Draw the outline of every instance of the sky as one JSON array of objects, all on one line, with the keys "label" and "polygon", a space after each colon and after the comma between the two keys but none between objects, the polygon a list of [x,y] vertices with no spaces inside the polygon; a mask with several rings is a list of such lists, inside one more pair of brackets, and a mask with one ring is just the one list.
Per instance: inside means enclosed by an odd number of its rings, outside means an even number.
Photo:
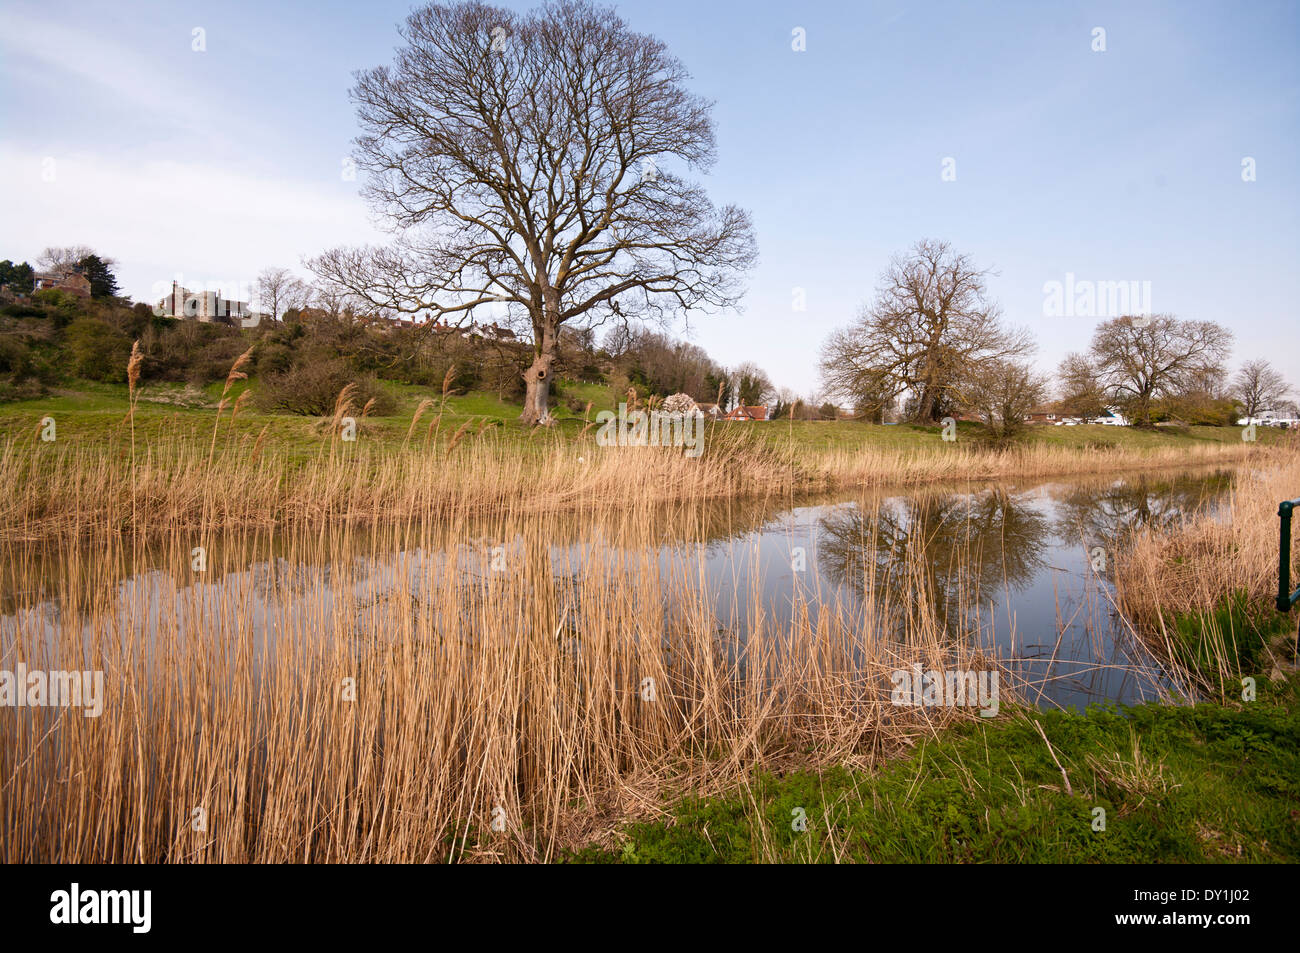
[{"label": "sky", "polygon": [[[714,101],[718,159],[703,181],[716,204],[737,203],[753,215],[760,255],[740,311],[694,315],[670,328],[729,366],[753,360],[779,385],[807,395],[819,387],[818,358],[827,335],[856,318],[892,257],[922,238],[943,239],[992,272],[988,288],[1010,324],[1031,329],[1044,369],[1087,344],[1106,307],[1054,308],[1049,283],[1135,282],[1143,310],[1223,323],[1235,333],[1234,362],[1263,357],[1300,385],[1300,2],[807,2],[627,0],[614,5],[634,29],[658,36],[692,73],[691,90]],[[410,2],[236,2],[98,3],[4,0],[0,25],[0,258],[34,261],[45,246],[86,244],[117,260],[120,285],[136,300],[154,300],[175,277],[197,286],[218,282],[239,296],[268,265],[290,267],[331,246],[384,240],[345,169],[358,125],[347,93],[354,71],[390,63]]]}]

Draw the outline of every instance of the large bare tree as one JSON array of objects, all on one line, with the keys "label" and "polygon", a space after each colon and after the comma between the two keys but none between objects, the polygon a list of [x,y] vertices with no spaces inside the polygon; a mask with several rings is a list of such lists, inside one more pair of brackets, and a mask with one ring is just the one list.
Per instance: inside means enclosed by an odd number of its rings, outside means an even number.
[{"label": "large bare tree", "polygon": [[367,174],[366,194],[395,234],[391,246],[329,250],[308,264],[319,276],[393,310],[462,324],[481,308],[502,308],[533,333],[533,359],[526,371],[525,423],[549,422],[548,397],[560,327],[568,322],[593,326],[612,316],[661,320],[690,309],[708,310],[737,305],[742,292],[740,279],[757,257],[750,217],[734,205],[715,209],[703,188],[685,176],[710,168],[716,154],[710,103],[686,90],[687,72],[658,39],[634,31],[611,9],[565,0],[525,14],[476,2],[426,6],[407,17],[394,64],[358,73],[352,92],[363,133],[357,140],[358,163]]},{"label": "large bare tree", "polygon": [[[77,265],[86,258],[96,255],[95,249],[81,244],[73,246],[58,246],[45,248],[37,260],[40,267],[47,272],[58,273]],[[99,259],[105,266],[114,267],[117,263],[115,259],[100,255]]]},{"label": "large bare tree", "polygon": [[1242,403],[1246,418],[1252,418],[1265,409],[1275,409],[1289,393],[1289,386],[1283,376],[1278,372],[1265,360],[1253,360],[1244,363],[1233,380],[1232,396]]},{"label": "large bare tree", "polygon": [[1022,356],[1033,350],[1027,334],[1003,327],[997,305],[988,299],[985,281],[988,272],[975,267],[968,256],[955,252],[947,242],[924,240],[915,244],[906,256],[896,256],[880,279],[875,298],[853,325],[834,333],[823,348],[821,368],[824,386],[829,393],[864,406],[885,405],[910,392],[913,419],[922,422],[934,421],[952,403],[961,401],[983,366]]},{"label": "large bare tree", "polygon": [[1176,397],[1189,386],[1214,374],[1226,358],[1232,342],[1232,332],[1212,322],[1183,320],[1167,315],[1147,317],[1122,316],[1104,322],[1095,329],[1089,354],[1097,367],[1102,384],[1117,402],[1124,406],[1132,423],[1137,426],[1150,426],[1152,405],[1157,400]]}]

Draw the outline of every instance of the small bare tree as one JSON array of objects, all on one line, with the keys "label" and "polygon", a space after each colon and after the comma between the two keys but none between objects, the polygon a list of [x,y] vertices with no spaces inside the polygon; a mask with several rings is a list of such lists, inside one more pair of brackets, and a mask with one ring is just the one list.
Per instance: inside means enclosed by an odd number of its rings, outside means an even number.
[{"label": "small bare tree", "polygon": [[[85,259],[96,254],[93,248],[83,245],[46,247],[36,261],[45,272],[58,273],[68,270],[77,265]],[[105,266],[112,267],[117,264],[115,259],[102,256],[98,256]]]},{"label": "small bare tree", "polygon": [[1182,321],[1167,314],[1136,319],[1131,316],[1122,316],[1104,322],[1097,327],[1091,345],[1090,356],[1097,366],[1102,384],[1113,397],[1126,408],[1134,426],[1152,426],[1152,404],[1161,399],[1174,397],[1193,382],[1204,377],[1223,364],[1231,345],[1232,332],[1210,321]]},{"label": "small bare tree", "polygon": [[259,304],[274,321],[279,321],[287,310],[304,307],[308,297],[308,288],[287,269],[279,267],[271,267],[264,270],[259,274],[256,287]]},{"label": "small bare tree", "polygon": [[367,195],[397,236],[391,247],[329,250],[308,264],[317,274],[397,311],[461,323],[478,308],[504,308],[532,331],[533,359],[525,373],[524,423],[549,422],[548,397],[560,328],[567,323],[597,325],[611,316],[664,319],[675,313],[735,306],[741,295],[739,280],[757,256],[749,215],[734,205],[716,209],[702,188],[682,176],[688,170],[709,168],[715,155],[710,103],[686,91],[687,72],[658,39],[632,31],[616,12],[576,0],[562,0],[524,15],[478,2],[426,6],[409,14],[394,65],[361,72],[352,91],[363,133],[357,141],[359,164],[368,174]]},{"label": "small bare tree", "polygon": [[1253,360],[1243,364],[1234,379],[1231,395],[1241,403],[1246,417],[1251,419],[1264,409],[1276,409],[1289,394],[1290,388],[1283,376],[1278,372],[1265,360]]},{"label": "small bare tree", "polygon": [[1002,360],[994,360],[984,364],[969,384],[967,403],[977,411],[990,433],[1001,439],[1011,438],[1024,427],[1026,417],[1043,399],[1047,391],[1048,380],[1026,363]]},{"label": "small bare tree", "polygon": [[911,391],[911,418],[924,423],[935,419],[949,403],[962,400],[975,371],[991,361],[1012,359],[1033,349],[1027,334],[1002,327],[998,306],[987,298],[985,279],[988,272],[976,268],[968,257],[955,252],[947,242],[922,240],[905,256],[896,256],[880,280],[875,299],[854,324],[833,334],[823,349],[821,367],[824,387],[831,394],[871,408],[890,405],[900,396]]},{"label": "small bare tree", "polygon": [[1063,413],[1088,419],[1100,416],[1106,409],[1106,393],[1095,364],[1086,354],[1070,353],[1062,360],[1057,372],[1059,384],[1059,405]]}]

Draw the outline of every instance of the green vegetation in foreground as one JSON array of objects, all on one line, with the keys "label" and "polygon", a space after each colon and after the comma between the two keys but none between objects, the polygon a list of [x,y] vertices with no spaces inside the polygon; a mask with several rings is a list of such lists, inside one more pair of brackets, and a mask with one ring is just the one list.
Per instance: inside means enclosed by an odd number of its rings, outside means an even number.
[{"label": "green vegetation in foreground", "polygon": [[[708,800],[684,799],[671,806],[671,820],[625,827],[620,850],[589,848],[568,858],[572,862],[622,863],[878,862],[1122,863],[1157,862],[1295,862],[1300,860],[1300,700],[1295,678],[1276,686],[1261,678],[1256,702],[1186,707],[1147,705],[1120,710],[1094,708],[1085,714],[1021,711],[952,729],[875,774],[842,769],[755,776],[751,789]],[[1072,794],[1035,724],[1040,725],[1069,779]],[[806,831],[795,832],[792,819],[800,807],[807,815]],[[1106,830],[1094,832],[1094,808],[1105,809]]]},{"label": "green vegetation in foreground", "polygon": [[1296,637],[1296,617],[1278,613],[1269,602],[1259,599],[1251,599],[1244,590],[1237,590],[1226,597],[1210,611],[1168,613],[1166,620],[1176,666],[1200,677],[1204,685],[1222,693],[1231,694],[1239,690],[1238,676],[1225,677],[1225,672],[1257,672],[1264,663],[1266,648],[1270,646],[1282,657],[1289,656]]},{"label": "green vegetation in foreground", "polygon": [[[128,435],[123,423],[129,407],[126,385],[78,381],[47,397],[0,403],[0,438],[34,435],[43,416],[55,417],[60,440],[101,447]],[[529,432],[515,423],[523,406],[482,391],[448,395],[445,403],[437,388],[382,382],[378,384],[394,398],[397,410],[392,415],[367,417],[360,438],[397,446],[406,441],[413,414],[422,400],[430,399],[435,403],[424,411],[413,439],[417,444],[442,407],[441,432],[445,435],[466,423],[475,428],[486,423],[506,435],[528,440]],[[954,446],[982,445],[982,426],[961,422],[956,445],[937,440],[939,426],[877,425],[851,420],[830,422],[784,421],[719,426],[747,427],[773,444],[807,451],[910,450],[939,454]],[[1205,426],[1143,430],[1088,425],[1071,427],[1039,426],[1028,428],[1016,444],[1048,446],[1090,451],[1127,450],[1143,451],[1217,443],[1240,444],[1241,428]],[[182,432],[212,430],[223,384],[218,382],[198,388],[175,384],[153,384],[143,389],[135,416],[137,442]],[[315,451],[320,443],[319,419],[289,414],[262,413],[245,404],[234,425],[235,436],[259,433],[268,426],[267,439],[284,450]],[[591,421],[599,411],[616,408],[617,395],[605,385],[560,381],[560,399],[555,400],[556,436],[575,438],[588,423],[583,413],[567,408],[568,401],[591,403]],[[229,435],[231,403],[250,382],[241,381],[231,388],[222,421],[222,435]],[[1262,427],[1256,433],[1260,445],[1284,440],[1286,432]]]}]

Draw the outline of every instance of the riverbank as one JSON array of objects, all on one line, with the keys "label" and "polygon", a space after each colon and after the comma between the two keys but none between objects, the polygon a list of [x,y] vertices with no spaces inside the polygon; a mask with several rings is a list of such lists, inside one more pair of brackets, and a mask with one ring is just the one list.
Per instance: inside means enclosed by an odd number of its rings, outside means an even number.
[{"label": "riverbank", "polygon": [[723,797],[683,798],[665,806],[659,819],[615,828],[594,844],[568,854],[567,861],[587,863],[1218,863],[1296,863],[1300,858],[1300,695],[1295,678],[1275,683],[1262,679],[1257,701],[1189,706],[1144,705],[1117,711],[1095,709],[1084,715],[1020,710],[993,721],[957,724],[876,773],[846,768],[758,775]]},{"label": "riverbank", "polygon": [[[1300,496],[1300,459],[1282,454],[1270,466],[1242,468],[1234,480],[1221,514],[1197,513],[1172,525],[1144,527],[1118,552],[1115,579],[1117,605],[1154,652],[1192,673],[1199,690],[1216,698],[1237,695],[1240,674],[1247,669],[1261,667],[1268,671],[1292,658],[1295,630],[1293,618],[1276,613],[1279,502]],[[1300,584],[1300,547],[1293,549],[1292,588]]]}]

